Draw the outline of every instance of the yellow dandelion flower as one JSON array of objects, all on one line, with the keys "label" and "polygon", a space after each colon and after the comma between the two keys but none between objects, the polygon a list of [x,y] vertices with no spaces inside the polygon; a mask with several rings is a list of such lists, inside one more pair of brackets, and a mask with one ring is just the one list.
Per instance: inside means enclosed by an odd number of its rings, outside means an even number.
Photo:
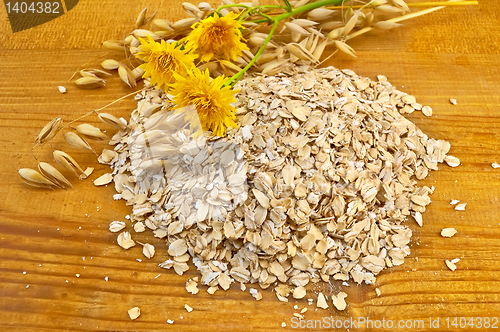
[{"label": "yellow dandelion flower", "polygon": [[172,83],[174,78],[174,73],[178,73],[184,75],[194,67],[194,60],[198,57],[194,54],[189,54],[187,50],[183,50],[181,46],[174,43],[167,43],[163,40],[159,43],[154,41],[153,38],[148,35],[148,42],[141,38],[139,38],[141,45],[141,50],[136,56],[146,62],[142,64],[138,67],[144,69],[144,78],[150,77],[150,82],[153,86],[156,84],[158,88],[166,87]]},{"label": "yellow dandelion flower", "polygon": [[184,38],[188,48],[193,48],[194,52],[200,55],[202,61],[207,62],[214,58],[220,58],[234,61],[242,54],[242,50],[248,50],[247,46],[244,42],[241,31],[244,27],[235,19],[239,16],[233,12],[229,12],[226,16],[219,16],[216,12],[214,15],[192,25],[193,30],[188,36]]},{"label": "yellow dandelion flower", "polygon": [[230,104],[235,101],[234,96],[239,90],[233,90],[229,87],[223,87],[225,80],[224,75],[211,80],[208,69],[203,72],[196,68],[194,70],[185,77],[175,74],[175,81],[172,85],[172,89],[169,93],[174,96],[173,101],[176,105],[173,109],[178,109],[192,104],[196,107],[200,123],[204,131],[211,130],[214,135],[223,136],[227,127],[237,127],[235,120],[235,108]]}]

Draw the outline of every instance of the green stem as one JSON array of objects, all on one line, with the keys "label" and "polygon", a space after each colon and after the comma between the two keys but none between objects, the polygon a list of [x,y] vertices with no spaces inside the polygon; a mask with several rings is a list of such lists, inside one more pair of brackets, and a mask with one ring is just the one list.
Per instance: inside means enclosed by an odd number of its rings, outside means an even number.
[{"label": "green stem", "polygon": [[253,8],[246,5],[238,4],[229,4],[227,5],[223,5],[219,7],[215,10],[215,13],[219,14],[220,10],[224,9],[225,8],[238,7],[247,8],[245,9],[249,9]]},{"label": "green stem", "polygon": [[243,12],[238,20],[238,22],[240,22],[241,23],[244,19],[252,10],[252,8],[248,8],[250,9],[247,9]]},{"label": "green stem", "polygon": [[293,9],[291,5],[288,0],[283,0],[283,1],[285,4],[288,12],[291,12]]},{"label": "green stem", "polygon": [[276,20],[280,21],[287,18],[298,14],[307,11],[321,7],[329,5],[339,5],[346,1],[347,0],[325,0],[321,1],[315,2],[296,8],[289,12],[286,12],[280,15],[275,17],[274,20]]},{"label": "green stem", "polygon": [[[287,8],[283,6],[273,5],[262,5],[264,6],[250,7],[244,12],[243,13],[238,21],[240,22],[248,15],[252,16],[253,15],[259,15],[265,18],[260,20],[263,22],[268,22],[272,21],[272,19],[269,15],[265,14],[264,14],[263,10],[270,9],[281,9],[286,10]],[[253,22],[249,20],[245,22]]]},{"label": "green stem", "polygon": [[[270,17],[264,20],[260,20],[248,21],[251,22],[260,23],[269,22],[273,22],[272,27],[266,39],[263,44],[255,55],[249,63],[240,71],[233,76],[228,79],[224,84],[224,86],[234,86],[241,78],[246,71],[255,63],[258,58],[262,53],[271,39],[278,25],[281,21],[290,17],[301,13],[307,11],[329,5],[339,5],[346,1],[344,0],[321,0],[323,1],[314,2],[291,10],[274,17]],[[230,5],[225,5],[223,7],[227,7]],[[286,4],[288,2],[284,0]]]},{"label": "green stem", "polygon": [[248,69],[253,65],[264,50],[270,40],[276,29],[278,25],[279,21],[274,21],[273,25],[266,39],[263,44],[258,51],[254,56],[250,62],[240,71],[236,74],[227,80],[224,84],[224,86],[228,86],[230,85],[234,86]]}]

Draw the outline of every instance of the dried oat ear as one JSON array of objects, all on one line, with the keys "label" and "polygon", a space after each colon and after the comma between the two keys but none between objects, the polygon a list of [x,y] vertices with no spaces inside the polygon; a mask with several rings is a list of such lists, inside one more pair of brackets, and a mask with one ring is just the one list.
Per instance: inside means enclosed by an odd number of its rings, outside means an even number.
[{"label": "dried oat ear", "polygon": [[102,133],[100,129],[93,126],[89,124],[81,124],[76,127],[76,131],[85,136],[92,139],[109,139],[109,137],[103,133]]},{"label": "dried oat ear", "polygon": [[68,154],[62,151],[56,150],[53,152],[53,156],[55,160],[55,161],[67,170],[74,173],[75,175],[80,176],[86,176],[84,171],[79,165],[74,158],[73,158]]},{"label": "dried oat ear", "polygon": [[41,174],[42,174],[51,181],[58,187],[64,189],[73,187],[69,181],[54,167],[51,165],[45,162],[40,162],[38,166],[39,169]]},{"label": "dried oat ear", "polygon": [[116,128],[117,129],[124,130],[128,128],[127,124],[123,122],[119,119],[112,115],[107,113],[99,113],[98,118],[104,123]]},{"label": "dried oat ear", "polygon": [[63,121],[61,117],[55,117],[55,118],[45,125],[35,139],[35,145],[33,148],[46,142],[50,140],[62,129],[63,125]]},{"label": "dried oat ear", "polygon": [[97,155],[96,153],[85,139],[81,137],[77,134],[73,132],[68,132],[64,134],[65,141],[69,144],[69,145],[78,149],[89,150],[93,152]]},{"label": "dried oat ear", "polygon": [[18,170],[18,174],[21,176],[25,183],[32,186],[38,187],[49,188],[54,189],[54,187],[58,187],[58,185],[52,181],[35,170],[28,168],[23,168]]}]

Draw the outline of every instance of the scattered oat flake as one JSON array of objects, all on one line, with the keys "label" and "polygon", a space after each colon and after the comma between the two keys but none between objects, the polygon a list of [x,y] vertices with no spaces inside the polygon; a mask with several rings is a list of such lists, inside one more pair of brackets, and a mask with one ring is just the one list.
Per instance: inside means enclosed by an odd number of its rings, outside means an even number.
[{"label": "scattered oat flake", "polygon": [[293,297],[296,299],[301,299],[305,297],[306,295],[306,288],[303,286],[299,286],[295,288],[293,292]]},{"label": "scattered oat flake", "polygon": [[461,260],[458,258],[456,258],[450,261],[454,264],[455,264],[459,262]]},{"label": "scattered oat flake", "polygon": [[130,319],[134,320],[138,318],[139,317],[141,313],[140,314],[140,309],[137,307],[135,307],[129,310],[128,311],[128,312]]},{"label": "scattered oat flake", "polygon": [[125,231],[125,232],[120,233],[117,238],[117,243],[124,249],[128,249],[134,246],[135,246],[135,242],[132,239],[130,233]]},{"label": "scattered oat flake", "polygon": [[444,228],[443,230],[442,228],[441,235],[442,237],[446,237],[448,238],[453,236],[457,233],[456,229],[452,228]]},{"label": "scattered oat flake", "polygon": [[185,308],[187,312],[192,312],[193,310],[194,309],[187,304],[185,304],[184,307]]},{"label": "scattered oat flake", "polygon": [[59,92],[63,94],[67,92],[67,89],[63,86],[58,86],[58,88]]},{"label": "scattered oat flake", "polygon": [[169,319],[167,319],[167,323],[169,324],[173,324],[175,322],[173,320]]},{"label": "scattered oat flake", "polygon": [[445,157],[444,160],[450,167],[456,167],[460,165],[460,161],[458,158],[449,155]]},{"label": "scattered oat flake", "polygon": [[250,289],[250,294],[258,301],[262,299],[262,295],[257,289],[253,288]]},{"label": "scattered oat flake", "polygon": [[144,256],[145,256],[149,259],[150,259],[154,256],[155,252],[155,247],[152,245],[148,243],[145,243],[143,247],[143,252]]},{"label": "scattered oat flake", "polygon": [[106,276],[104,279],[106,282],[110,279]]},{"label": "scattered oat flake", "polygon": [[293,316],[299,318],[301,320],[305,319],[304,318],[304,316],[298,313],[294,313]]},{"label": "scattered oat flake", "polygon": [[495,169],[500,168],[500,164],[495,162],[494,161],[491,165],[491,167]]},{"label": "scattered oat flake", "polygon": [[137,233],[144,232],[146,228],[145,227],[144,223],[142,222],[136,222],[133,227],[135,232]]},{"label": "scattered oat flake", "polygon": [[457,105],[457,100],[455,99],[450,98],[449,100],[452,105]]},{"label": "scattered oat flake", "polygon": [[454,209],[458,211],[464,211],[467,204],[468,203],[459,203],[461,204],[457,204]]},{"label": "scattered oat flake", "polygon": [[345,310],[346,306],[345,297],[346,299],[347,295],[345,292],[340,292],[335,296],[336,295],[332,295],[332,300],[335,307],[339,310]]},{"label": "scattered oat flake", "polygon": [[457,267],[456,266],[454,263],[448,260],[445,260],[445,262],[447,266],[451,271],[455,271]]},{"label": "scattered oat flake", "polygon": [[302,314],[306,312],[307,312],[308,308],[305,307],[301,309],[300,313]]},{"label": "scattered oat flake", "polygon": [[432,115],[432,108],[428,106],[423,106],[421,110],[424,115],[428,117]]},{"label": "scattered oat flake", "polygon": [[94,181],[94,185],[97,186],[101,186],[106,185],[112,182],[113,181],[113,177],[112,174],[108,173],[101,176],[95,180]]},{"label": "scattered oat flake", "polygon": [[453,199],[452,201],[451,199],[450,205],[455,205],[459,203],[459,200],[457,200]]},{"label": "scattered oat flake", "polygon": [[84,172],[85,178],[89,176],[93,173],[94,169],[93,167],[87,167]]},{"label": "scattered oat flake", "polygon": [[198,293],[199,291],[199,289],[197,287],[197,282],[191,279],[189,279],[186,283],[186,290],[190,293],[194,295]]},{"label": "scattered oat flake", "polygon": [[281,328],[282,326],[283,328],[287,326],[288,325],[284,322],[282,322],[281,324]]},{"label": "scattered oat flake", "polygon": [[419,212],[417,210],[413,216],[417,224],[421,227],[423,226],[423,221],[422,214]]},{"label": "scattered oat flake", "polygon": [[328,304],[327,303],[324,295],[320,292],[318,295],[317,302],[316,306],[323,309],[327,309],[328,308]]},{"label": "scattered oat flake", "polygon": [[375,287],[375,291],[377,296],[381,296],[381,292],[380,289],[376,288]]},{"label": "scattered oat flake", "polygon": [[126,226],[126,224],[124,222],[120,221],[112,221],[109,226],[109,230],[112,232],[118,232],[125,228]]}]

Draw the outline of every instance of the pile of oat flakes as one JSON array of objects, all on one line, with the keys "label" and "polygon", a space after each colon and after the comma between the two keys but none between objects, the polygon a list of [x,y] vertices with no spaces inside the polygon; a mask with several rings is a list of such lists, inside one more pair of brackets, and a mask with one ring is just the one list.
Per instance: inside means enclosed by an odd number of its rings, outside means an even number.
[{"label": "pile of oat flakes", "polygon": [[[410,216],[421,226],[423,213],[431,200],[432,188],[417,186],[417,179],[423,179],[443,161],[458,167],[460,160],[447,154],[451,147],[448,142],[430,138],[402,115],[419,109],[429,117],[433,109],[417,103],[414,97],[397,90],[381,75],[376,82],[347,70],[291,65],[286,72],[272,76],[257,74],[248,75],[238,83],[236,107],[239,128],[231,130],[224,138],[194,135],[196,123],[189,114],[197,113],[188,107],[185,114],[173,114],[165,94],[151,87],[137,96],[138,108],[133,112],[127,128],[117,133],[112,140],[115,150],[105,150],[98,161],[111,165],[117,196],[132,206],[131,223],[135,232],[150,230],[166,242],[168,259],[159,266],[174,269],[179,275],[187,271],[190,259],[201,274],[199,281],[211,294],[220,288],[227,290],[233,282],[259,284],[262,289],[273,287],[280,300],[287,301],[287,297],[304,298],[308,283],[335,280],[374,283],[377,274],[385,268],[401,264],[410,251],[411,229],[404,223]],[[121,221],[110,224],[110,231],[119,232],[118,242],[125,250],[135,245],[131,232],[122,231],[127,224]],[[156,251],[152,244],[143,244],[145,257],[151,258]],[[186,286],[190,292],[197,293],[197,281],[190,280]]]}]

